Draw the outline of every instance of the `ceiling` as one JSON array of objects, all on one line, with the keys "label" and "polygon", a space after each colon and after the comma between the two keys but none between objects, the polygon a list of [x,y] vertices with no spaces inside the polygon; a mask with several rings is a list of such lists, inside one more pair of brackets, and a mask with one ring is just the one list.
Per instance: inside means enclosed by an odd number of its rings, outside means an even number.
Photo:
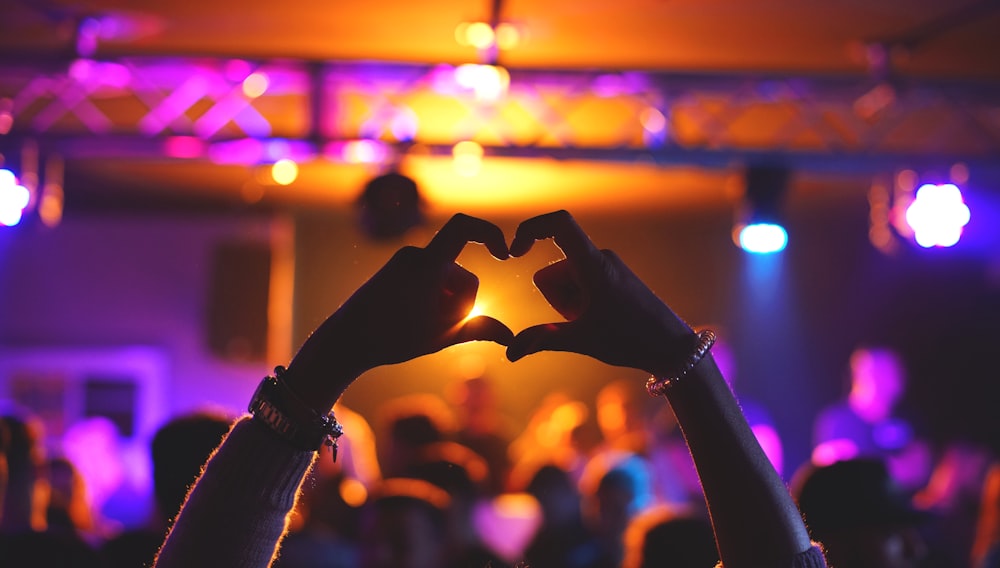
[{"label": "ceiling", "polygon": [[[1000,140],[1000,101],[995,97],[1000,79],[1000,1],[846,0],[835,2],[792,0],[579,0],[567,3],[550,0],[463,1],[453,0],[344,2],[333,0],[210,0],[165,2],[150,0],[0,0],[0,70],[14,67],[48,73],[74,58],[74,37],[86,17],[114,23],[99,34],[95,58],[152,60],[182,56],[194,61],[221,61],[237,58],[260,61],[387,62],[454,65],[482,60],[482,53],[456,41],[455,28],[463,22],[495,19],[513,24],[520,33],[519,44],[498,54],[497,61],[511,70],[512,84],[533,72],[556,71],[569,75],[629,71],[647,72],[662,82],[681,75],[722,80],[773,77],[856,82],[841,102],[849,108],[874,85],[891,80],[912,85],[944,85],[951,90],[943,105],[975,97],[978,111],[967,119],[983,143],[965,148],[943,143],[937,147],[873,146],[855,141],[850,120],[827,108],[820,111],[828,131],[848,141],[816,142],[804,134],[782,142],[776,150],[808,153],[814,159],[879,155],[895,153],[967,157],[995,164]],[[558,143],[547,143],[548,152],[520,153],[503,150],[517,145],[509,139],[486,140],[488,160],[473,179],[452,174],[446,156],[416,155],[403,164],[422,186],[434,206],[472,211],[566,207],[728,206],[733,199],[734,157],[775,150],[770,142],[732,135],[715,138],[694,136],[680,145],[686,151],[664,160],[644,160],[641,144],[623,155],[617,140],[597,140],[587,152],[558,155]],[[159,201],[182,194],[189,201],[348,203],[377,167],[317,160],[303,166],[298,180],[287,188],[259,182],[260,168],[217,164],[204,160],[167,160],[157,155],[84,157],[65,150],[67,202],[86,203]],[[873,167],[802,173],[800,191],[817,200],[864,196]],[[54,140],[62,133],[58,124],[41,133],[31,122],[21,122],[15,107],[13,128],[0,145],[10,156],[25,139]],[[830,103],[836,89],[822,86],[814,97],[784,110],[794,116],[810,116],[807,105]],[[743,125],[745,131],[762,131],[774,115],[761,115]],[[946,112],[931,116],[921,109],[920,121],[952,123]],[[14,97],[22,86],[0,83],[0,97]],[[702,99],[697,109],[715,112],[721,103]],[[686,162],[693,150],[719,158]],[[670,117],[680,126],[687,115],[678,112]],[[454,143],[443,135],[428,146]],[[913,138],[904,128],[896,137]]]}]

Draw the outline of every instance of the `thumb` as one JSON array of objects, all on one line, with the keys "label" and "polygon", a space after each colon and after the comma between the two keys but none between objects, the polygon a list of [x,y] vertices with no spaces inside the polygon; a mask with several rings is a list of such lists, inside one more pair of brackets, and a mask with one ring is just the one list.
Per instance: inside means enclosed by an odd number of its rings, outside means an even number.
[{"label": "thumb", "polygon": [[454,334],[450,339],[451,344],[463,343],[469,341],[492,341],[508,347],[514,339],[514,334],[505,324],[489,316],[477,316],[464,323]]},{"label": "thumb", "polygon": [[510,361],[514,362],[525,356],[542,351],[559,351],[580,352],[574,339],[576,326],[572,322],[542,324],[524,329],[515,336],[507,351],[507,356]]}]

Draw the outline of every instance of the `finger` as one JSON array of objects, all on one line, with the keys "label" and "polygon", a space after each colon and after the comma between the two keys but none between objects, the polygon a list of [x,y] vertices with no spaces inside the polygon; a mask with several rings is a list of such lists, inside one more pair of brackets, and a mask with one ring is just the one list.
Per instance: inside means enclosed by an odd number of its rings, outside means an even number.
[{"label": "finger", "polygon": [[561,351],[578,352],[574,349],[575,341],[575,327],[571,321],[562,323],[548,323],[527,328],[518,333],[508,347],[507,352],[508,359],[513,362],[518,360],[527,355],[543,351]]},{"label": "finger", "polygon": [[445,269],[444,279],[440,293],[440,309],[443,316],[450,320],[458,320],[464,318],[473,308],[479,283],[478,276],[454,263],[449,263]]},{"label": "finger", "polygon": [[484,244],[494,257],[503,260],[509,257],[507,246],[501,229],[495,225],[487,221],[459,213],[453,216],[438,232],[424,249],[435,258],[451,262],[457,258],[469,241]]},{"label": "finger", "polygon": [[569,320],[573,320],[580,316],[586,309],[587,297],[586,293],[577,280],[569,262],[563,260],[552,264],[536,272],[533,278],[535,285],[552,307],[561,315]]},{"label": "finger", "polygon": [[598,250],[568,212],[561,210],[531,218],[522,222],[517,229],[515,236],[510,248],[510,254],[515,257],[524,255],[533,245],[534,241],[548,238],[552,238],[569,260],[583,259],[597,254]]},{"label": "finger", "polygon": [[478,316],[464,323],[456,332],[452,338],[451,344],[455,344],[470,341],[492,341],[508,347],[514,340],[514,334],[508,327],[501,322],[489,316]]}]

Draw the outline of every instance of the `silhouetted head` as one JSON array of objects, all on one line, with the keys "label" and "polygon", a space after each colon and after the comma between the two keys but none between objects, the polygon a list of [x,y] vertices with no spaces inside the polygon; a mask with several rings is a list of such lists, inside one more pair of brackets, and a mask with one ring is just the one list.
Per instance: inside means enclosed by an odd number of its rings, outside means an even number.
[{"label": "silhouetted head", "polygon": [[679,514],[666,506],[658,506],[639,515],[630,522],[625,534],[625,556],[622,566],[626,568],[649,568],[669,566],[671,568],[702,568],[718,564],[719,557],[711,524],[707,519],[687,514]]},{"label": "silhouetted head", "polygon": [[808,466],[797,474],[793,484],[793,492],[813,538],[824,545],[831,565],[846,568],[902,568],[914,566],[926,555],[926,546],[917,528],[926,518],[926,514],[914,508],[909,499],[893,481],[884,463],[876,459],[856,459],[837,462],[823,467]]},{"label": "silhouetted head", "polygon": [[199,476],[204,465],[230,429],[230,421],[222,416],[203,412],[177,418],[168,422],[157,431],[152,442],[152,450],[154,493],[160,513],[167,519],[173,518],[179,511],[186,497],[189,488]]},{"label": "silhouetted head", "polygon": [[420,451],[427,445],[443,441],[449,437],[454,428],[454,419],[449,408],[439,397],[428,394],[415,394],[397,398],[384,403],[380,409],[381,434],[379,447],[382,466],[387,477],[399,477],[407,475],[407,469],[418,459]]},{"label": "silhouetted head", "polygon": [[364,514],[364,528],[361,532],[361,556],[363,568],[438,568],[445,564],[447,553],[446,532],[447,512],[451,500],[443,490],[426,481],[414,479],[395,478],[384,480],[373,494]]}]

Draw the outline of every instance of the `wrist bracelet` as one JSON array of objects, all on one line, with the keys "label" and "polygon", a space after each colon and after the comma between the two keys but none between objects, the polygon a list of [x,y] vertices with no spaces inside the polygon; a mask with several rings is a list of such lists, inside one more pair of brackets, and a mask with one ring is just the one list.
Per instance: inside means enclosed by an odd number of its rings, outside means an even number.
[{"label": "wrist bracelet", "polygon": [[332,450],[333,460],[337,460],[338,440],[343,434],[343,429],[332,411],[325,415],[320,414],[302,402],[291,390],[282,378],[285,372],[285,367],[277,366],[274,371],[274,376],[266,376],[258,386],[247,409],[252,415],[294,446],[305,451],[317,451],[324,445],[330,446]]},{"label": "wrist bracelet", "polygon": [[646,386],[648,392],[653,397],[665,395],[667,389],[677,382],[693,369],[708,353],[716,341],[717,337],[715,333],[711,330],[706,330],[699,332],[695,335],[696,342],[692,353],[686,358],[678,372],[666,377],[651,376],[647,381]]}]

